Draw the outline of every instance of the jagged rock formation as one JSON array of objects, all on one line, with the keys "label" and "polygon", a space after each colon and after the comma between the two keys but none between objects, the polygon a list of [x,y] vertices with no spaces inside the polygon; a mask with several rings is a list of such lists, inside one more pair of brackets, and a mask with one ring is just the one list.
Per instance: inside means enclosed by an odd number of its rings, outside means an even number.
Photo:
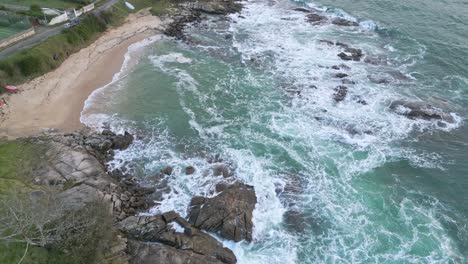
[{"label": "jagged rock formation", "polygon": [[403,115],[409,118],[415,119],[432,120],[437,120],[444,121],[450,123],[454,123],[455,121],[452,115],[443,111],[442,109],[434,107],[428,103],[423,102],[419,102],[403,101],[402,100],[391,102],[390,109],[401,115]]},{"label": "jagged rock formation", "polygon": [[252,241],[252,213],[255,207],[257,200],[253,187],[241,183],[237,183],[232,185],[225,187],[223,191],[218,195],[212,198],[196,197],[193,198],[190,205],[189,220],[195,227],[211,232],[219,232],[222,237],[236,241],[240,241],[244,239],[248,241]]},{"label": "jagged rock formation", "polygon": [[[229,264],[236,263],[236,258],[232,251],[223,247],[221,243],[209,235],[201,232],[173,211],[160,215],[150,216],[130,217],[119,223],[119,228],[133,240],[129,245],[130,256],[134,256],[132,263],[227,263]],[[161,243],[160,245],[148,244],[143,243],[140,241],[155,242]],[[179,231],[174,228],[174,225],[178,225]]]}]

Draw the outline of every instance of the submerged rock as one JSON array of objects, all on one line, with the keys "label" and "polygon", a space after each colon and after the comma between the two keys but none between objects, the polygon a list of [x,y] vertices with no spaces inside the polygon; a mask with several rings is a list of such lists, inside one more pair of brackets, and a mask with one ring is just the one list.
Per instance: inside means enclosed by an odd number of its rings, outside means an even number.
[{"label": "submerged rock", "polygon": [[354,61],[360,61],[363,56],[362,50],[361,49],[351,48],[347,47],[344,52],[339,53],[338,55],[342,60],[349,61],[353,60]]},{"label": "submerged rock", "polygon": [[344,73],[338,73],[333,77],[338,78],[344,78],[350,76],[348,74]]},{"label": "submerged rock", "polygon": [[348,92],[348,88],[346,86],[340,85],[334,89],[335,91],[335,93],[333,94],[333,98],[336,102],[340,102],[343,101],[346,97]]},{"label": "submerged rock", "polygon": [[336,18],[332,20],[332,24],[340,26],[357,26],[360,25],[356,22],[348,20],[341,18]]},{"label": "submerged rock", "polygon": [[324,16],[313,13],[314,14],[308,14],[306,17],[306,21],[313,24],[319,24],[323,22],[327,21],[327,18]]},{"label": "submerged rock", "polygon": [[444,121],[450,123],[454,123],[455,121],[452,115],[443,111],[442,109],[433,106],[428,103],[424,102],[415,102],[399,100],[391,103],[390,108],[397,113],[405,116],[412,119],[435,120],[439,120]]},{"label": "submerged rock", "polygon": [[237,242],[243,240],[252,241],[252,215],[257,199],[253,187],[241,183],[237,183],[227,187],[218,195],[212,198],[194,197],[191,202],[189,210],[189,221],[196,227],[211,232],[219,232],[222,237],[233,240]]}]

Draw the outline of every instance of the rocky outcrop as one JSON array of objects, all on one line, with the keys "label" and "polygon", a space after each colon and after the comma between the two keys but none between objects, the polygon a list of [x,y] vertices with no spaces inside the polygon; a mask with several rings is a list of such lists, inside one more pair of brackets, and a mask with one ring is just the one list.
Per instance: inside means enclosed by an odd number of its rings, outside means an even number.
[{"label": "rocky outcrop", "polygon": [[[119,223],[119,229],[126,234],[132,240],[129,244],[129,252],[132,257],[132,263],[227,263],[229,264],[236,263],[236,258],[232,251],[223,247],[221,243],[211,236],[200,231],[178,215],[172,211],[161,215],[151,216],[136,216],[130,217]],[[160,245],[148,244],[136,241],[155,242],[161,243]]]},{"label": "rocky outcrop", "polygon": [[333,94],[333,98],[336,102],[340,102],[343,101],[346,97],[348,92],[348,88],[346,86],[340,85],[334,89],[335,91],[335,93]]},{"label": "rocky outcrop", "polygon": [[363,56],[362,50],[360,49],[353,48],[347,47],[344,52],[339,53],[338,56],[339,57],[343,60],[348,61],[360,61]]},{"label": "rocky outcrop", "polygon": [[153,244],[130,240],[128,244],[128,250],[130,259],[129,264],[153,264],[162,263],[193,264],[221,264],[227,262],[222,262],[216,259],[207,258],[206,256],[200,255],[192,251],[178,250],[178,249],[161,244]]},{"label": "rocky outcrop", "polygon": [[314,13],[306,15],[306,21],[312,24],[316,25],[321,24],[327,21],[327,18],[324,16],[317,14]]},{"label": "rocky outcrop", "polygon": [[244,239],[248,241],[252,241],[252,215],[257,199],[253,187],[241,183],[238,183],[225,187],[223,191],[218,195],[212,198],[198,197],[193,198],[190,205],[188,219],[196,227],[211,232],[219,232],[222,237],[236,241],[240,241]]},{"label": "rocky outcrop", "polygon": [[206,17],[201,14],[210,15],[227,15],[233,13],[239,12],[242,8],[242,4],[237,1],[233,0],[222,0],[220,1],[206,1],[193,3],[183,4],[179,5],[178,13],[173,16],[173,20],[167,27],[164,32],[165,35],[181,40],[186,40],[184,41],[190,42],[184,33],[184,29],[187,24],[192,23],[197,23]]},{"label": "rocky outcrop", "polygon": [[412,119],[435,120],[444,121],[450,123],[454,123],[455,121],[452,115],[443,111],[442,109],[433,106],[427,103],[423,102],[407,101],[400,100],[398,101],[391,102],[390,109],[401,115],[405,116]]},{"label": "rocky outcrop", "polygon": [[242,5],[239,3],[232,1],[213,1],[209,2],[200,2],[190,5],[190,9],[204,13],[214,15],[225,15],[238,12],[242,9]]},{"label": "rocky outcrop", "polygon": [[340,26],[357,26],[360,25],[356,22],[348,20],[341,18],[336,18],[332,20],[332,24]]}]

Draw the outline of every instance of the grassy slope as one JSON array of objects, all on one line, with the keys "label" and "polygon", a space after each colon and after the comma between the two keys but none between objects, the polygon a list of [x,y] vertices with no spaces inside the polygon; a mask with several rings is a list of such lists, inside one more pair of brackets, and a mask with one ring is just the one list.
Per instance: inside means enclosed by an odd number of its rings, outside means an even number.
[{"label": "grassy slope", "polygon": [[62,9],[66,9],[70,7],[74,7],[79,5],[78,4],[70,1],[60,0],[2,0],[0,4],[10,4],[15,5],[28,6],[28,7],[34,4],[36,4],[42,7],[53,8]]},{"label": "grassy slope", "polygon": [[58,67],[67,57],[93,42],[96,39],[106,30],[106,22],[110,23],[114,20],[117,20],[117,12],[109,14],[103,14],[104,19],[100,19],[94,16],[89,16],[82,20],[81,24],[70,29],[65,30],[57,36],[52,37],[45,41],[29,49],[23,51],[0,61],[0,86],[11,84],[19,84],[48,72]]},{"label": "grassy slope", "polygon": [[[98,17],[90,15],[83,19],[80,25],[74,27],[64,31],[58,35],[50,38],[43,42],[0,61],[0,86],[11,85],[18,85],[48,72],[58,67],[69,56],[82,48],[87,46],[94,41],[109,27],[121,24],[129,12],[121,1],[116,6],[107,11],[101,13]],[[136,6],[136,10],[150,6],[155,6],[159,9],[159,0],[133,0],[132,3]],[[5,90],[0,90],[1,94]]]},{"label": "grassy slope", "polygon": [[[31,168],[34,166],[33,162],[40,159],[40,154],[43,150],[43,147],[20,141],[4,141],[0,143],[0,198],[5,195],[15,192],[21,192],[26,190],[30,190],[34,188],[30,183],[31,178],[27,176],[28,172],[27,168]],[[17,263],[21,257],[24,251],[24,244],[11,244],[7,245],[0,243],[0,263]],[[47,252],[45,249],[37,248],[32,248],[28,255],[24,260],[23,264],[43,263],[47,263]]]}]

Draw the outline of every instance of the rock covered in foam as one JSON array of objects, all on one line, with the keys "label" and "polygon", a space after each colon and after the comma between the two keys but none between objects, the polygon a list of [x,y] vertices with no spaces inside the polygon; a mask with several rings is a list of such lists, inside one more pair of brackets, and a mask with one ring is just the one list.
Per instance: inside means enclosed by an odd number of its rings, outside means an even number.
[{"label": "rock covered in foam", "polygon": [[332,20],[332,24],[340,26],[358,26],[359,24],[359,23],[352,21],[341,18],[336,18]]},{"label": "rock covered in foam", "polygon": [[340,102],[343,101],[346,97],[348,92],[348,88],[346,86],[340,85],[334,89],[335,91],[335,93],[333,94],[333,98],[336,102]]},{"label": "rock covered in foam", "polygon": [[253,187],[241,183],[237,183],[227,187],[218,195],[212,198],[194,197],[191,202],[188,216],[191,223],[198,228],[211,232],[219,232],[222,237],[233,240],[237,242],[243,240],[252,241],[252,230],[253,226],[252,219],[252,213],[257,202],[257,198]]},{"label": "rock covered in foam", "polygon": [[445,112],[441,109],[433,106],[428,103],[424,102],[398,100],[391,103],[390,108],[397,113],[413,119],[433,120],[437,120],[444,121],[450,123],[454,123],[455,121],[453,117],[450,113]]}]

